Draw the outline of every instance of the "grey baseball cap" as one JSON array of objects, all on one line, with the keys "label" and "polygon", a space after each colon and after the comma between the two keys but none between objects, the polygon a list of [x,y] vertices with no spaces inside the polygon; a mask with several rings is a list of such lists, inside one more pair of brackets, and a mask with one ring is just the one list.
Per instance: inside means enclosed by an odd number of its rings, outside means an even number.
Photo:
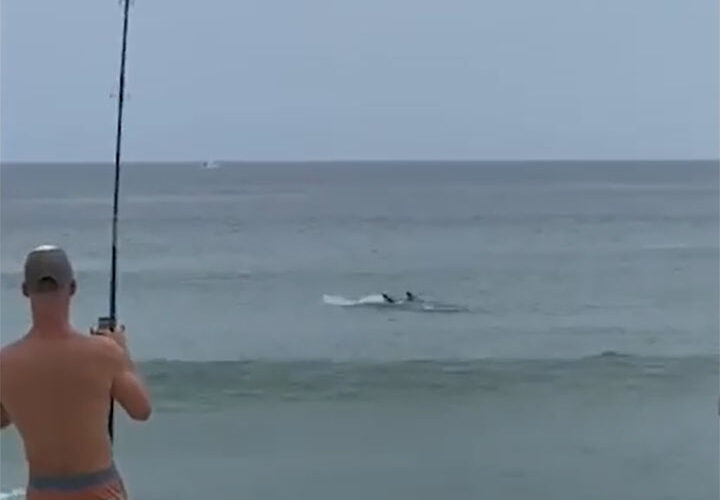
[{"label": "grey baseball cap", "polygon": [[58,287],[64,287],[70,285],[74,279],[74,273],[70,262],[64,250],[54,245],[43,245],[34,249],[27,255],[24,268],[24,282],[28,293],[35,293],[41,291],[41,281],[51,279],[56,283]]}]

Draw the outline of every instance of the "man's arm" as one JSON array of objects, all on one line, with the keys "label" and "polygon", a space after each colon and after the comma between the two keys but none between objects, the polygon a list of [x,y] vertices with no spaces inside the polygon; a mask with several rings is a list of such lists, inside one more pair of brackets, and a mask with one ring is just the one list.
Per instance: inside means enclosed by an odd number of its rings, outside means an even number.
[{"label": "man's arm", "polygon": [[124,359],[120,359],[120,367],[113,379],[111,393],[112,397],[123,407],[130,417],[136,420],[145,421],[150,417],[151,411],[151,405],[149,395],[145,386],[128,355],[123,353]]},{"label": "man's arm", "polygon": [[111,397],[122,406],[131,418],[143,421],[148,419],[152,411],[149,394],[129,355],[123,326],[118,331],[99,332],[107,338],[107,345],[112,357],[112,375]]},{"label": "man's arm", "polygon": [[[2,403],[2,394],[6,389],[2,388],[4,389],[0,389],[0,429],[4,429],[12,423],[12,419]],[[2,373],[0,376],[0,380],[7,380],[8,371],[7,356],[9,345],[0,350],[0,364],[3,368]]]},{"label": "man's arm", "polygon": [[1,402],[0,405],[0,429],[3,429],[8,426],[12,423],[10,416],[7,412]]}]

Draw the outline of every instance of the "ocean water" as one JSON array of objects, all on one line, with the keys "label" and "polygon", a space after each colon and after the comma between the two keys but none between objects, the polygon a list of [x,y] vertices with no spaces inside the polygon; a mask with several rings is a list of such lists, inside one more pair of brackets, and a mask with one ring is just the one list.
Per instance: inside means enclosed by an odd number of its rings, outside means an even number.
[{"label": "ocean water", "polygon": [[[718,445],[718,162],[378,163],[221,164],[208,170],[198,164],[127,164],[122,176],[119,311],[129,330],[130,346],[150,384],[157,412],[147,425],[118,420],[116,458],[135,499],[245,498],[534,499],[716,499],[720,495]],[[111,165],[2,165],[0,210],[2,284],[0,330],[3,345],[19,337],[27,326],[27,306],[19,292],[23,256],[33,246],[52,241],[68,248],[80,281],[73,320],[84,328],[107,310]],[[20,446],[13,429],[3,432],[0,444],[0,489],[5,498],[21,498],[26,475]],[[382,291],[400,299],[410,289],[422,302],[388,306],[377,299]]]}]

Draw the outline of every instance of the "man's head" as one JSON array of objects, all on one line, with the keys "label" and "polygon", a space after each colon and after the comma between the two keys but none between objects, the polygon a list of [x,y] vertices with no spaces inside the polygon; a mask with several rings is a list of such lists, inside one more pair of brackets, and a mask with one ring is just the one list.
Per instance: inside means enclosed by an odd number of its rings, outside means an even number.
[{"label": "man's head", "polygon": [[27,297],[32,298],[42,296],[63,296],[68,298],[74,294],[76,286],[72,267],[66,253],[60,247],[49,245],[44,245],[36,248],[27,255],[24,268],[23,294]]}]

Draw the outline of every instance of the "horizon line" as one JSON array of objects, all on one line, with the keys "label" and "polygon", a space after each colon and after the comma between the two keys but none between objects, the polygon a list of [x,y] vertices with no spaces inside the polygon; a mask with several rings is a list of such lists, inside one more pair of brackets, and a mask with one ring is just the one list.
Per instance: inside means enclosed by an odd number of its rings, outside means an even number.
[{"label": "horizon line", "polygon": [[[194,159],[138,160],[134,159],[121,161],[121,164],[192,164],[209,162],[219,164],[317,164],[340,163],[352,164],[385,163],[537,163],[646,163],[692,162],[697,163],[720,162],[720,157],[714,158],[619,158],[598,159],[594,158],[569,158],[557,159],[549,158],[527,159],[451,159],[447,158],[429,159],[351,159],[347,158],[331,159],[265,159],[261,160],[235,159]],[[21,165],[29,164],[42,165],[63,165],[114,164],[113,159],[101,160],[26,160],[0,160],[0,165],[16,164]]]}]

